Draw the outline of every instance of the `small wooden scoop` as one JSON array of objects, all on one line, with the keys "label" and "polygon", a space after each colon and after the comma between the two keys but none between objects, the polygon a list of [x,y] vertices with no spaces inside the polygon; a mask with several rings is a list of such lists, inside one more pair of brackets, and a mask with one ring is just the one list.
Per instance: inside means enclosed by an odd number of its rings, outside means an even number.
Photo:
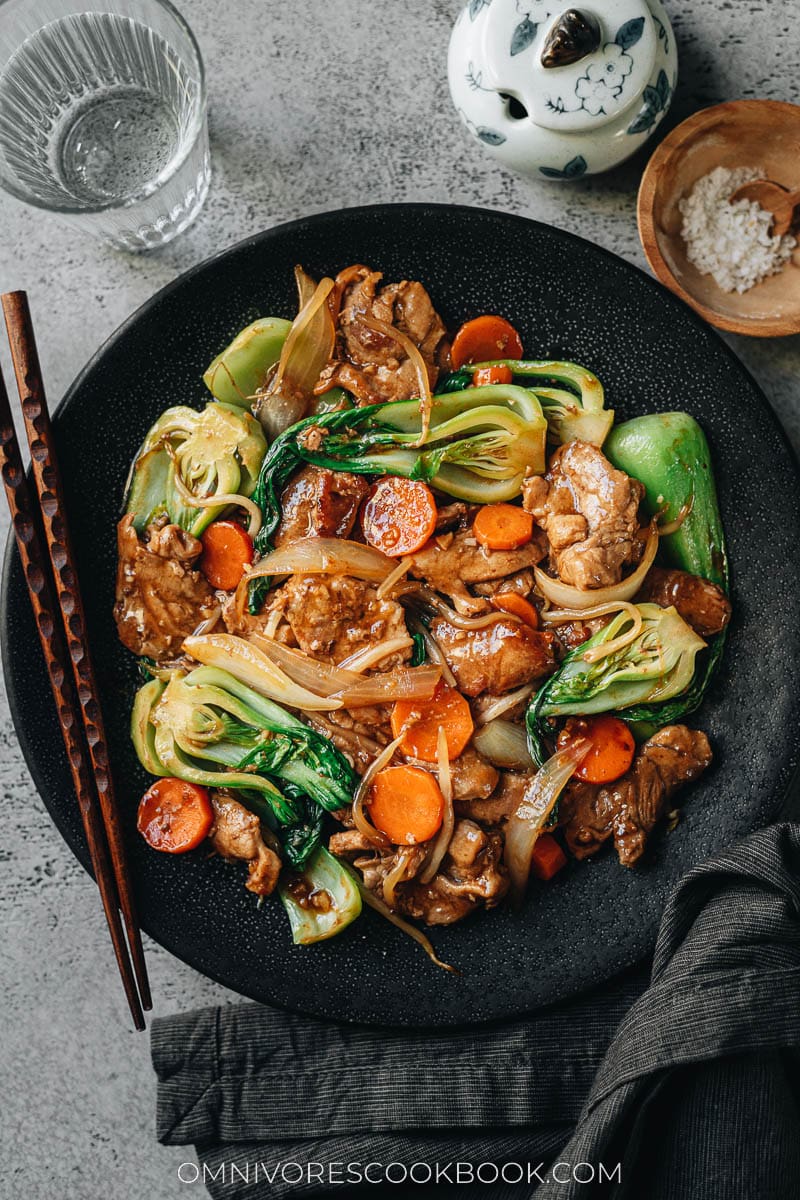
[{"label": "small wooden scoop", "polygon": [[771,235],[782,236],[789,232],[796,220],[796,210],[800,202],[800,190],[791,191],[779,184],[765,179],[751,181],[742,185],[734,191],[730,198],[730,203],[742,199],[756,202],[765,210],[772,213]]}]

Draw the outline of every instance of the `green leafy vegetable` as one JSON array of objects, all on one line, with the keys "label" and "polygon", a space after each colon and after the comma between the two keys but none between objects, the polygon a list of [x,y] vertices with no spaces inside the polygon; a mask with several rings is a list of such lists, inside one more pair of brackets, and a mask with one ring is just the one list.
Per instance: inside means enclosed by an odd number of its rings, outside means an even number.
[{"label": "green leafy vegetable", "polygon": [[[295,944],[308,945],[335,936],[359,916],[362,909],[361,895],[356,882],[346,867],[321,846],[307,863],[302,875],[282,882],[279,886],[279,893],[288,916]],[[315,897],[325,901],[321,904],[313,902]]]},{"label": "green leafy vegetable", "polygon": [[198,536],[230,503],[229,498],[219,505],[192,506],[189,494],[204,500],[213,497],[250,496],[253,492],[267,447],[260,425],[250,414],[235,406],[210,402],[201,412],[181,405],[166,410],[150,430],[133,464],[126,500],[126,512],[134,515],[134,526],[139,534],[159,515],[166,514],[171,522]]},{"label": "green leafy vegetable", "polygon": [[574,363],[544,360],[532,361],[504,359],[472,365],[448,376],[439,384],[438,393],[450,393],[471,387],[474,371],[484,367],[504,366],[512,371],[515,383],[530,389],[535,393],[547,422],[549,440],[562,444],[577,439],[602,446],[613,424],[614,412],[605,408],[604,390],[598,378],[584,367]]},{"label": "green leafy vegetable", "polygon": [[413,667],[424,665],[427,660],[427,650],[424,637],[422,633],[418,632],[412,634],[413,648],[409,665]]},{"label": "green leafy vegetable", "polygon": [[287,861],[296,867],[302,865],[321,844],[323,832],[323,810],[317,803],[306,797],[300,797],[297,804],[301,811],[299,817],[294,823],[279,830],[279,836]]},{"label": "green leafy vegetable", "polygon": [[542,740],[552,733],[547,718],[620,711],[627,720],[656,720],[660,726],[668,722],[658,717],[659,712],[666,709],[666,702],[685,695],[694,678],[696,657],[706,644],[673,609],[645,603],[637,606],[642,618],[642,628],[634,640],[594,661],[586,661],[586,652],[608,644],[632,630],[633,618],[628,610],[620,612],[588,640],[570,652],[555,675],[550,677],[531,702],[527,716],[530,750],[538,766],[548,757]]},{"label": "green leafy vegetable", "polygon": [[169,775],[205,786],[243,789],[243,800],[284,836],[284,848],[290,863],[299,864],[318,846],[321,835],[321,809],[336,810],[351,802],[356,782],[352,768],[332,743],[285,710],[218,668],[199,667],[187,675],[175,671],[168,684],[155,680],[140,689],[134,705],[132,735],[141,763],[153,774]]},{"label": "green leafy vegetable", "polygon": [[247,409],[255,398],[258,390],[264,386],[271,368],[277,364],[292,323],[281,318],[267,317],[255,321],[240,332],[226,348],[210,364],[203,376],[204,382],[217,400]]}]

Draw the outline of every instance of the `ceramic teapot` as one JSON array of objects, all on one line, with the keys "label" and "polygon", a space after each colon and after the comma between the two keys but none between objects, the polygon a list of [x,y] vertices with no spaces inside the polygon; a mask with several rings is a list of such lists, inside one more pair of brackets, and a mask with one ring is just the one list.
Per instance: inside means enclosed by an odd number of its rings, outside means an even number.
[{"label": "ceramic teapot", "polygon": [[669,108],[677,77],[677,52],[670,22],[659,0],[577,0],[581,7],[564,9],[554,0],[469,0],[454,26],[449,47],[448,74],[452,99],[470,133],[508,168],[539,178],[565,180],[610,169],[634,153],[651,135]]}]

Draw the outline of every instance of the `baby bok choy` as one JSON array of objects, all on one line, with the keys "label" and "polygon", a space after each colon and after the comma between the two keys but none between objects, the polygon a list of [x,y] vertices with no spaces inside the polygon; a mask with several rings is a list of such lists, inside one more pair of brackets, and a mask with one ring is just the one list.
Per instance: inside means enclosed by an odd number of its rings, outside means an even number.
[{"label": "baby bok choy", "polygon": [[660,538],[661,553],[671,565],[707,579],[728,590],[728,562],[709,448],[704,432],[695,419],[685,412],[647,414],[618,425],[608,438],[604,451],[613,465],[639,480],[645,487],[645,505],[651,517],[658,517],[662,523],[676,523],[678,527]]},{"label": "baby bok choy", "polygon": [[329,413],[301,420],[274,441],[263,463],[254,497],[265,517],[256,547],[263,552],[269,548],[269,539],[280,519],[280,493],[288,478],[305,462],[336,470],[373,475],[391,474],[421,480],[456,498],[482,504],[510,500],[518,495],[525,472],[541,473],[545,468],[546,423],[538,400],[530,390],[509,385],[495,385],[434,397],[428,431],[424,436],[419,400],[400,401]]},{"label": "baby bok choy", "polygon": [[322,810],[333,811],[351,802],[356,780],[349,763],[328,740],[277,705],[219,668],[201,666],[187,674],[176,670],[167,682],[153,680],[138,691],[130,730],[141,764],[153,774],[167,775],[207,787],[227,787],[239,791],[242,801],[274,829],[281,841],[288,861],[295,867],[301,866],[319,845],[322,834]]},{"label": "baby bok choy", "polygon": [[447,376],[440,386],[438,391],[447,393],[469,388],[476,370],[492,367],[505,367],[513,373],[513,383],[534,391],[547,422],[549,441],[561,444],[578,439],[602,447],[614,421],[614,411],[605,409],[604,389],[600,381],[592,372],[575,363],[547,360],[535,361],[500,359],[468,366]]},{"label": "baby bok choy", "polygon": [[694,677],[696,657],[706,644],[679,615],[675,609],[645,603],[626,607],[588,640],[571,651],[533,699],[527,714],[529,748],[536,764],[541,766],[547,757],[545,739],[552,735],[549,718],[617,711],[628,721],[648,720],[663,725],[674,719],[667,703],[685,695]]},{"label": "baby bok choy", "polygon": [[267,447],[260,425],[250,414],[234,406],[210,401],[201,412],[182,405],[167,409],[150,429],[132,466],[126,497],[126,512],[134,515],[134,526],[139,534],[157,517],[165,513],[171,523],[179,525],[196,537],[229,506],[252,494]]},{"label": "baby bok choy", "polygon": [[317,283],[298,265],[294,271],[298,294],[298,314],[292,322],[273,317],[261,318],[242,330],[222,353],[213,360],[204,375],[204,380],[217,400],[252,408],[271,440],[309,412],[319,412],[345,404],[344,392],[337,388],[318,398],[313,395],[320,373],[332,356],[336,333],[330,299],[334,289],[334,279],[326,278]]},{"label": "baby bok choy", "polygon": [[[665,530],[659,538],[660,554],[666,564],[703,577],[729,592],[729,567],[708,442],[698,422],[686,412],[650,413],[616,426],[607,440],[603,451],[614,465],[640,481],[645,487],[644,506],[651,517],[658,516]],[[685,717],[699,706],[722,656],[726,635],[724,630],[710,639],[707,650],[698,659],[693,679],[681,697],[664,706],[645,706],[635,719],[659,725]]]},{"label": "baby bok choy", "polygon": [[362,908],[361,894],[355,880],[346,867],[320,845],[308,860],[301,875],[284,879],[279,885],[279,894],[288,916],[295,944],[306,945],[335,936],[360,915]]},{"label": "baby bok choy", "polygon": [[274,317],[266,317],[255,321],[238,333],[231,343],[212,361],[202,378],[216,400],[248,409],[260,390],[265,386],[271,370],[278,362],[291,326],[291,321]]}]

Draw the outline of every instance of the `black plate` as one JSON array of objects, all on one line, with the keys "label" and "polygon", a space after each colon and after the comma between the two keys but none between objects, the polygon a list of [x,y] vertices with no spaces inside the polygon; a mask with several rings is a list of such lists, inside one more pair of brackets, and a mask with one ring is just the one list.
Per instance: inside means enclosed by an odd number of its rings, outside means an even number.
[{"label": "black plate", "polygon": [[[161,944],[197,969],[246,996],[315,1014],[378,1024],[441,1025],[482,1021],[519,1014],[605,979],[644,956],[652,944],[666,893],[681,874],[712,851],[777,816],[798,759],[798,667],[800,663],[800,519],[797,469],[781,429],[756,384],[716,335],[670,294],[630,265],[581,239],[521,218],[470,208],[410,205],[365,208],[315,216],[261,234],[197,268],[151,299],[105,344],[75,383],[58,411],[57,440],[143,925]],[[114,530],[128,464],[148,426],[169,403],[201,404],[208,398],[200,377],[208,362],[242,326],[261,315],[295,313],[292,267],[299,261],[316,277],[358,260],[372,264],[390,279],[422,279],[450,325],[485,311],[504,313],[518,327],[531,357],[575,359],[600,375],[618,417],[684,408],[701,420],[711,443],[733,568],[735,616],[723,669],[697,721],[711,735],[717,765],[686,797],[685,813],[674,834],[655,840],[645,865],[626,871],[608,851],[592,863],[573,864],[548,885],[535,885],[521,914],[503,908],[433,934],[439,955],[461,968],[457,977],[434,968],[416,945],[370,912],[341,937],[313,948],[293,948],[281,904],[275,899],[258,910],[237,869],[199,852],[178,859],[152,852],[134,832],[136,802],[147,781],[128,740],[128,717],[137,668],[116,639],[112,613],[115,560]],[[14,551],[5,556],[2,657],[16,729],[36,785],[62,835],[85,866],[87,856],[18,559]]]}]

